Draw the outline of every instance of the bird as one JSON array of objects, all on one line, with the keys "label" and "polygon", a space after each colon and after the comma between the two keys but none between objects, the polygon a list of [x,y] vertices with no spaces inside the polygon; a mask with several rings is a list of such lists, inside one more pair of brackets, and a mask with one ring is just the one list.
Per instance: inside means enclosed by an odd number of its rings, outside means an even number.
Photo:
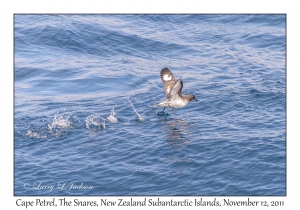
[{"label": "bird", "polygon": [[173,108],[174,112],[175,116],[176,114],[176,108],[182,108],[186,106],[189,102],[193,100],[197,101],[197,100],[193,94],[183,95],[181,92],[183,87],[183,83],[181,78],[175,81],[175,78],[171,71],[167,68],[163,68],[160,73],[161,80],[163,81],[164,86],[164,90],[166,94],[166,98],[164,101],[155,104],[155,107],[160,106],[164,107],[163,112],[162,110],[163,113],[166,108]]}]

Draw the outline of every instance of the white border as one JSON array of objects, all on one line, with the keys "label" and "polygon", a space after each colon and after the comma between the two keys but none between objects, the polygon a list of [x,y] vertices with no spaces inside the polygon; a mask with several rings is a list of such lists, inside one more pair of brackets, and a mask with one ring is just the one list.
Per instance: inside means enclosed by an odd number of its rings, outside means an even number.
[{"label": "white border", "polygon": [[[18,197],[13,197],[13,87],[13,14],[18,13],[276,13],[287,14],[287,196],[279,197],[249,197],[255,200],[281,200],[285,201],[285,205],[282,209],[297,209],[299,197],[299,157],[298,153],[300,140],[297,134],[300,126],[297,122],[300,113],[296,110],[300,107],[298,83],[299,79],[299,65],[300,57],[298,54],[300,48],[299,43],[300,38],[299,25],[300,18],[297,1],[267,0],[253,0],[249,1],[233,0],[229,1],[221,0],[199,1],[194,0],[174,1],[152,0],[153,1],[115,0],[110,0],[104,3],[95,0],[75,1],[63,1],[59,0],[45,1],[30,0],[24,1],[2,0],[0,4],[1,46],[1,74],[0,78],[1,96],[1,115],[0,126],[2,135],[0,151],[1,157],[1,186],[0,184],[1,201],[0,206],[16,208],[15,202]],[[77,197],[80,199],[92,200],[101,198],[85,197]],[[245,197],[229,197],[227,198],[238,200],[244,200]],[[22,199],[35,200],[37,197],[21,197]],[[182,199],[182,197],[175,197],[176,201]],[[109,199],[118,199],[115,197],[106,197]],[[211,197],[203,197],[208,200]],[[216,197],[221,200],[224,197]],[[172,197],[162,197],[165,199]],[[192,207],[195,208],[204,208],[202,207]],[[190,200],[194,197],[188,197]],[[252,209],[250,206],[246,209]],[[54,209],[62,209],[58,207]]]}]

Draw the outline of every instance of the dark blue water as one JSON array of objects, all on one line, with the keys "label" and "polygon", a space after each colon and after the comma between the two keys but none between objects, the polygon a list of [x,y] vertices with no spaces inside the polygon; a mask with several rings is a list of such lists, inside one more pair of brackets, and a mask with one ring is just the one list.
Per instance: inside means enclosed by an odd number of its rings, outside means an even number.
[{"label": "dark blue water", "polygon": [[[286,15],[14,15],[14,47],[15,51],[14,88],[14,130],[14,195],[233,195],[286,195],[286,47]],[[165,114],[160,113],[162,109],[153,106],[165,98],[162,82],[159,75],[162,67],[168,67],[177,79],[182,77],[184,85],[182,92],[194,94],[198,100],[190,102],[185,108],[177,109],[176,117],[171,109],[167,109]],[[107,119],[112,113],[114,108],[116,122]],[[82,187],[69,189],[72,184]],[[139,115],[139,119],[130,103],[131,102]]]}]

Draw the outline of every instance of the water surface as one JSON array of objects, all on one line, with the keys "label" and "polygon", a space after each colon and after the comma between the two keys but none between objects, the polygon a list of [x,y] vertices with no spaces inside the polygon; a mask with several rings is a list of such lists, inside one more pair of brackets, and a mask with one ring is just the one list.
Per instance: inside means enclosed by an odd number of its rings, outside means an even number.
[{"label": "water surface", "polygon": [[[14,48],[15,52],[14,85],[14,195],[205,195],[286,195],[286,15],[14,15]],[[159,74],[163,67],[168,67],[177,79],[183,78],[183,94],[193,93],[198,100],[177,111],[176,117],[171,109],[166,109],[165,114],[161,114],[162,108],[153,107],[155,103],[164,100],[165,96]],[[118,122],[111,122],[106,119],[113,113]],[[69,189],[72,184],[86,187],[86,189]]]}]

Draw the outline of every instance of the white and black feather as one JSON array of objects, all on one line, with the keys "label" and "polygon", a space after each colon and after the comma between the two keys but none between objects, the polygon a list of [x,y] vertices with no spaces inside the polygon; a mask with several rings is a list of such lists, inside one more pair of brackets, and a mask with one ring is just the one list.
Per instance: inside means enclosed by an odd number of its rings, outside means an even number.
[{"label": "white and black feather", "polygon": [[168,68],[163,68],[160,73],[161,80],[163,81],[164,85],[164,89],[166,94],[166,98],[171,98],[170,93],[172,89],[175,84],[175,78],[172,73]]}]

